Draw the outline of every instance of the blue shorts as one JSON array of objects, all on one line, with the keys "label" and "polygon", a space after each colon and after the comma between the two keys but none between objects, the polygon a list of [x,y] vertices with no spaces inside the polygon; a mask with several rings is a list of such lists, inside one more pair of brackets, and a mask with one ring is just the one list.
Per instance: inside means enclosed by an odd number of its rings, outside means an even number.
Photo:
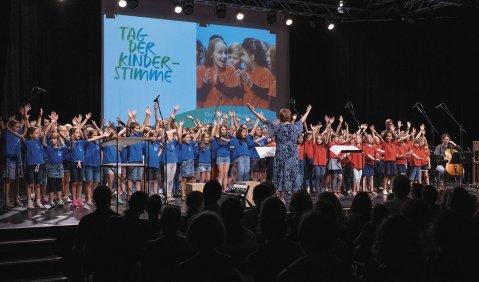
[{"label": "blue shorts", "polygon": [[43,176],[44,165],[42,164],[38,164],[40,165],[32,165],[27,167],[27,178],[26,180],[27,184],[40,184],[42,176]]},{"label": "blue shorts", "polygon": [[40,185],[47,185],[47,181],[48,177],[47,173],[49,166],[49,164],[47,160],[43,160],[45,161],[44,166],[44,168],[41,176]]},{"label": "blue shorts", "polygon": [[128,179],[128,180],[137,181],[141,181],[143,174],[143,167],[127,167]]},{"label": "blue shorts", "polygon": [[224,157],[217,157],[216,162],[216,164],[229,164],[230,162],[230,157],[228,156]]},{"label": "blue shorts", "polygon": [[82,162],[80,167],[78,167],[76,162],[71,162],[70,165],[70,170],[71,174],[70,181],[73,183],[80,182],[84,182],[85,178],[85,167],[83,163]]},{"label": "blue shorts", "polygon": [[399,174],[406,174],[407,172],[407,170],[406,165],[398,164],[396,164],[397,172]]},{"label": "blue shorts", "polygon": [[363,176],[367,177],[374,176],[374,165],[370,164],[365,164],[364,168],[363,169]]},{"label": "blue shorts", "polygon": [[211,172],[211,163],[199,163],[198,166],[198,170],[200,173],[205,172]]},{"label": "blue shorts", "polygon": [[147,171],[148,173],[147,178],[148,176],[148,180],[160,180],[160,170],[159,168],[149,167]]},{"label": "blue shorts", "polygon": [[330,175],[339,174],[337,175],[341,174],[341,175],[343,174],[343,170],[341,169],[331,169],[330,171],[329,169],[327,173]]},{"label": "blue shorts", "polygon": [[410,181],[419,180],[419,176],[421,167],[415,166],[411,166],[409,172],[409,179]]},{"label": "blue shorts", "polygon": [[86,166],[85,171],[85,182],[92,183],[100,183],[100,168],[98,167]]},{"label": "blue shorts", "polygon": [[431,169],[431,168],[427,163],[426,165],[422,165],[421,168],[422,171],[427,171]]},{"label": "blue shorts", "polygon": [[1,164],[2,170],[1,177],[3,178],[5,177],[10,180],[15,180],[19,177],[21,177],[20,170],[21,167],[18,166],[17,162],[13,160],[7,159],[5,163]]},{"label": "blue shorts", "polygon": [[48,164],[48,166],[45,166],[46,174],[48,178],[62,178],[64,177],[64,173],[63,164],[61,163],[57,164]]},{"label": "blue shorts", "polygon": [[384,161],[383,164],[383,172],[384,176],[396,176],[397,174],[397,169],[395,161]]},{"label": "blue shorts", "polygon": [[194,175],[194,160],[184,160],[181,164],[181,176],[184,177],[193,177]]}]

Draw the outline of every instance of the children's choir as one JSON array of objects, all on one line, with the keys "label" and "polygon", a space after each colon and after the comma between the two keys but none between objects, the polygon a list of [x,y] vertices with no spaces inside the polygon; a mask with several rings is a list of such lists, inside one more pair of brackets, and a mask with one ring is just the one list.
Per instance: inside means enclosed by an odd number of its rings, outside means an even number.
[{"label": "children's choir", "polygon": [[[2,170],[5,186],[4,192],[5,206],[9,208],[24,204],[20,201],[17,180],[24,177],[27,189],[27,205],[28,209],[56,207],[71,203],[71,207],[87,207],[92,205],[92,189],[102,181],[120,194],[119,204],[135,190],[164,195],[171,202],[176,194],[185,200],[186,183],[205,182],[213,178],[218,179],[224,191],[230,188],[235,182],[252,180],[261,182],[271,177],[273,169],[271,159],[259,157],[256,147],[275,146],[274,136],[269,136],[267,126],[260,125],[259,120],[252,121],[248,116],[244,121],[232,111],[225,113],[218,111],[212,124],[206,124],[189,116],[194,126],[188,128],[184,127],[184,121],[178,121],[175,116],[180,107],[176,106],[165,121],[158,118],[158,105],[154,103],[154,123],[150,124],[153,111],[146,107],[144,121],[140,124],[135,111],[128,112],[128,121],[124,123],[118,118],[116,127],[112,122],[97,124],[91,118],[91,114],[79,115],[66,124],[60,124],[58,115],[54,112],[44,118],[42,110],[35,121],[30,118],[31,104],[19,109],[21,117],[18,121],[15,116],[0,122],[2,133]],[[391,119],[386,121],[387,129],[380,134],[376,132],[374,125],[361,124],[354,132],[340,115],[336,127],[334,117],[325,116],[324,123],[311,124],[309,130],[305,127],[304,134],[296,141],[300,159],[300,171],[303,176],[302,186],[294,190],[305,189],[312,194],[331,190],[337,194],[357,194],[360,190],[375,194],[379,192],[386,194],[392,191],[392,180],[395,175],[402,174],[407,175],[410,181],[429,184],[430,155],[424,124],[416,131],[408,121],[406,128],[399,120],[396,127]],[[102,146],[102,142],[119,137],[142,138],[137,144]],[[330,148],[337,145],[355,146],[359,152],[340,152],[335,154]]]}]

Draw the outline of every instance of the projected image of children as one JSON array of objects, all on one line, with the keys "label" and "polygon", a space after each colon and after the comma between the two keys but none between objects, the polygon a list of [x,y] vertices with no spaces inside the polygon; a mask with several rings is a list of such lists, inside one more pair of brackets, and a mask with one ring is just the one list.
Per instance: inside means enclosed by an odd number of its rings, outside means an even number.
[{"label": "projected image of children", "polygon": [[274,45],[270,46],[267,43],[255,38],[245,38],[242,43],[234,42],[228,45],[221,35],[212,35],[209,39],[208,47],[202,64],[198,61],[197,74],[197,109],[202,108],[219,106],[242,106],[249,102],[259,108],[270,109],[273,100],[276,96],[276,80],[272,70],[275,63],[275,54],[276,48]]}]

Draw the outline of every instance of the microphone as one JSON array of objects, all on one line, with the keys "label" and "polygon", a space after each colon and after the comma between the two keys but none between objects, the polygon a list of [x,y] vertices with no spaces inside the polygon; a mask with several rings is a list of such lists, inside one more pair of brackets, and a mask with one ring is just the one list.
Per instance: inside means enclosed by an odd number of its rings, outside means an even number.
[{"label": "microphone", "polygon": [[438,109],[444,106],[444,103],[441,103],[434,108],[437,109]]},{"label": "microphone", "polygon": [[32,93],[34,90],[38,90],[40,92],[46,92],[44,93],[48,92],[44,89],[37,86],[36,86],[32,88]]},{"label": "microphone", "polygon": [[347,108],[351,106],[351,101],[348,101],[346,105],[345,104],[344,108]]},{"label": "microphone", "polygon": [[413,106],[412,109],[413,107],[413,109],[418,107],[421,103],[420,102],[416,102]]},{"label": "microphone", "polygon": [[154,100],[154,102],[158,103],[158,100],[160,96],[159,94]]}]

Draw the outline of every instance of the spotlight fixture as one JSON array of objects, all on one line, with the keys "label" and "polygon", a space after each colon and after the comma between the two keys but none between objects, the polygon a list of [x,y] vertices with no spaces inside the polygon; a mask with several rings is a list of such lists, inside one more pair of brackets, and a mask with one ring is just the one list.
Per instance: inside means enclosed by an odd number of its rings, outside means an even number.
[{"label": "spotlight fixture", "polygon": [[329,21],[328,28],[327,26],[328,30],[333,30],[335,27],[334,23],[330,22]]},{"label": "spotlight fixture", "polygon": [[340,0],[338,4],[337,11],[338,13],[343,14],[345,13],[344,2],[345,1]]},{"label": "spotlight fixture", "polygon": [[291,16],[287,16],[285,20],[285,24],[288,26],[289,26],[293,24],[293,20]]},{"label": "spotlight fixture", "polygon": [[139,1],[137,0],[127,0],[127,5],[130,9],[134,9],[138,7],[139,3]]},{"label": "spotlight fixture", "polygon": [[183,4],[182,6],[181,1],[177,0],[176,2],[175,0],[174,7],[174,11],[176,14],[180,14],[183,10]]},{"label": "spotlight fixture", "polygon": [[274,10],[268,10],[267,13],[267,22],[270,24],[274,24],[276,21],[277,16],[277,12]]},{"label": "spotlight fixture", "polygon": [[242,13],[241,9],[239,9],[236,14],[236,19],[239,20],[243,20],[245,16],[243,12]]},{"label": "spotlight fixture", "polygon": [[215,13],[217,17],[221,19],[226,17],[226,6],[223,4],[219,4],[215,6]]},{"label": "spotlight fixture", "polygon": [[194,0],[185,0],[183,6],[183,12],[187,15],[191,15],[194,11]]},{"label": "spotlight fixture", "polygon": [[119,7],[123,8],[126,7],[127,3],[126,0],[122,0],[118,1],[118,3]]}]

